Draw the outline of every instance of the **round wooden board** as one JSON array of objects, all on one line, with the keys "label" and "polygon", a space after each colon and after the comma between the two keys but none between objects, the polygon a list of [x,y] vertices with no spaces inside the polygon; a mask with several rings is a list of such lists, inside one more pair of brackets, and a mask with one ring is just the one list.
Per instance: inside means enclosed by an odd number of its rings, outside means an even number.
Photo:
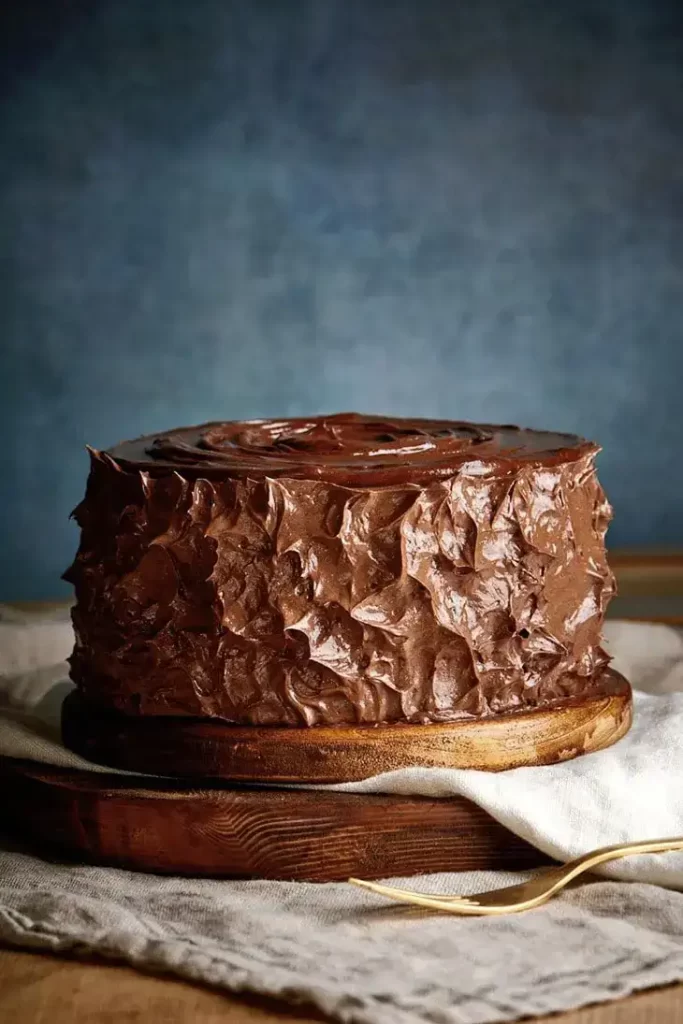
[{"label": "round wooden board", "polygon": [[602,677],[599,697],[539,710],[465,722],[422,725],[401,724],[298,728],[235,726],[216,720],[174,717],[130,716],[89,705],[76,690],[65,699],[62,714],[63,739],[66,745],[91,761],[145,774],[222,779],[249,782],[325,783],[358,781],[384,772],[414,766],[461,768],[499,771],[523,766],[551,764],[601,749],[621,739],[631,725],[631,691],[627,680],[609,668]]},{"label": "round wooden board", "polygon": [[38,849],[81,861],[176,875],[330,881],[355,877],[378,878],[430,872],[533,867],[548,861],[541,853],[508,831],[480,808],[463,798],[437,799],[243,787],[124,777],[120,775],[53,768],[28,761],[0,757],[0,794],[4,825],[9,825]]}]

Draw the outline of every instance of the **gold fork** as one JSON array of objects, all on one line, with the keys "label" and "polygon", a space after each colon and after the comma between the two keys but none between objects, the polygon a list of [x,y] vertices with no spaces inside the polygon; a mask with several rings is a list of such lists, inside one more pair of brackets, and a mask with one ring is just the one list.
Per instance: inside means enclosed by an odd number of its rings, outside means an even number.
[{"label": "gold fork", "polygon": [[454,895],[450,896],[417,892],[353,878],[348,880],[351,884],[400,902],[459,915],[479,916],[484,915],[501,915],[523,911],[539,906],[546,902],[578,876],[605,862],[631,855],[669,852],[683,849],[683,837],[604,847],[591,852],[562,865],[545,869],[530,881],[508,887],[475,894],[468,897]]}]

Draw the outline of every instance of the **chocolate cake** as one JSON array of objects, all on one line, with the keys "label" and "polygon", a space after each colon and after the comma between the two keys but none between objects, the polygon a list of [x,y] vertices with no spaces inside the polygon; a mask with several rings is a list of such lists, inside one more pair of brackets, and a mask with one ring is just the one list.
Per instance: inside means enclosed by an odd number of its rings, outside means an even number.
[{"label": "chocolate cake", "polygon": [[326,727],[470,723],[568,706],[628,692],[628,684],[610,668],[600,637],[605,607],[615,589],[603,541],[612,512],[594,472],[597,445],[571,435],[448,421],[343,414],[309,419],[211,423],[126,442],[102,452],[92,450],[87,495],[74,514],[82,530],[79,552],[65,577],[75,585],[73,679],[88,706],[134,718],[182,716],[250,727],[280,727],[315,734]]}]

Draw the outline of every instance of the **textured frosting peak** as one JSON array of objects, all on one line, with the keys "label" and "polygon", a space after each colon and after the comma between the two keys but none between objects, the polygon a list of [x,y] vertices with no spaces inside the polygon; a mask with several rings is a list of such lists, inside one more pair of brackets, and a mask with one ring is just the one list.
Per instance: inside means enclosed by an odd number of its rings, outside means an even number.
[{"label": "textured frosting peak", "polygon": [[408,482],[421,483],[451,475],[455,467],[476,459],[484,465],[510,460],[531,460],[541,458],[555,462],[570,461],[597,448],[573,435],[538,432],[511,426],[480,425],[454,421],[396,418],[346,413],[301,419],[209,423],[123,443],[107,453],[122,464],[136,468],[171,467],[213,475],[220,473],[236,476],[324,479],[346,485],[379,486]]}]

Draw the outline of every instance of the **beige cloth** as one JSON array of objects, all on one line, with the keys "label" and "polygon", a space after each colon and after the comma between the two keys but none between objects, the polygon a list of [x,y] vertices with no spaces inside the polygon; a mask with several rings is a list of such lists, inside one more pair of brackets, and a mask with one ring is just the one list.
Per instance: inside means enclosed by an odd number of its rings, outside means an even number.
[{"label": "beige cloth", "polygon": [[[156,877],[117,870],[53,863],[22,850],[7,839],[0,850],[0,942],[77,954],[94,952],[231,989],[311,1002],[340,1020],[369,1024],[481,1024],[566,1009],[683,979],[683,893],[683,857],[677,854],[628,860],[611,869],[614,878],[635,878],[635,883],[603,879],[565,894],[542,909],[506,919],[459,919],[413,913],[342,884],[207,881]],[[476,772],[416,771],[393,773],[347,789],[447,795],[464,792],[517,832],[555,855],[567,855],[606,842],[683,832],[683,637],[665,627],[612,624],[608,631],[618,665],[648,692],[637,694],[637,723],[629,737],[610,750],[552,768],[522,769],[496,776]],[[32,619],[1,609],[0,613],[0,753],[56,763],[89,766],[61,746],[56,727],[61,700],[68,689],[62,661],[71,647],[70,629],[63,617]],[[440,892],[471,892],[508,883],[524,875],[487,872],[413,879],[409,884]]]}]

